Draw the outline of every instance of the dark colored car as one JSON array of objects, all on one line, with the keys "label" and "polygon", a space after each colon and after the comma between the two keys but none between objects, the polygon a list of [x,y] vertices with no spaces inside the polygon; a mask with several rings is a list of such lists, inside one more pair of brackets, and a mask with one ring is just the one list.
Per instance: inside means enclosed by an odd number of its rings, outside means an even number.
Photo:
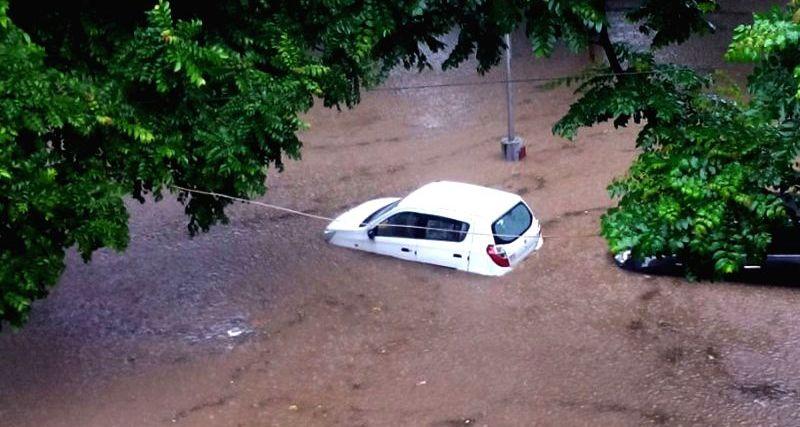
[{"label": "dark colored car", "polygon": [[[760,264],[748,264],[744,266],[744,270],[768,270],[775,271],[800,270],[800,220],[774,231],[773,240],[767,251],[766,260]],[[650,274],[678,275],[684,273],[684,264],[681,259],[675,256],[648,257],[640,260],[633,259],[629,250],[614,255],[614,261],[621,268],[632,271]],[[800,276],[797,281],[800,282]]]}]

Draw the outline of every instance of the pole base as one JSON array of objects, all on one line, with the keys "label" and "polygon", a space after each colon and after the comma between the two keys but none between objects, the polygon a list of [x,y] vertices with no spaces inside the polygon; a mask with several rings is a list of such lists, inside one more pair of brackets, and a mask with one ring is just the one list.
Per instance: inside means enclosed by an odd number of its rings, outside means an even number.
[{"label": "pole base", "polygon": [[501,138],[501,145],[503,158],[507,161],[519,161],[523,159],[526,155],[526,151],[523,140],[517,136],[513,140],[509,141],[507,137]]}]

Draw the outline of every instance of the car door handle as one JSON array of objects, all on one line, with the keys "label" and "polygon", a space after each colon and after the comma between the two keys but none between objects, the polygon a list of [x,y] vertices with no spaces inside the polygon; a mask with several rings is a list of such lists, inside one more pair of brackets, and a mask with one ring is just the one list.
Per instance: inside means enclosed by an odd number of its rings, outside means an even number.
[{"label": "car door handle", "polygon": [[401,251],[404,252],[410,252],[410,249],[408,248],[401,248]]},{"label": "car door handle", "polygon": [[456,258],[462,258],[462,255],[460,254],[453,254],[453,257]]}]

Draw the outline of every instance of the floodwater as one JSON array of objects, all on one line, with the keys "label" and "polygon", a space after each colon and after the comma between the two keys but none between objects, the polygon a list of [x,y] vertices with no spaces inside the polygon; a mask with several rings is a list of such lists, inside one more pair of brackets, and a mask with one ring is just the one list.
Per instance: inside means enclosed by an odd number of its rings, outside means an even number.
[{"label": "floodwater", "polygon": [[[796,425],[800,410],[800,288],[728,283],[689,283],[679,278],[642,276],[614,267],[603,240],[596,237],[600,214],[612,204],[604,189],[613,177],[624,173],[634,155],[635,130],[601,126],[583,130],[574,144],[552,136],[549,127],[569,108],[570,90],[544,91],[533,84],[519,84],[515,90],[517,130],[527,143],[528,157],[518,164],[500,160],[499,139],[505,131],[504,86],[491,85],[368,92],[357,109],[339,112],[316,107],[309,114],[302,161],[288,163],[285,172],[271,174],[265,201],[330,216],[369,198],[405,194],[423,183],[440,179],[459,180],[514,191],[530,203],[551,239],[513,272],[501,278],[489,278],[332,247],[322,241],[323,222],[240,204],[230,208],[231,223],[189,240],[180,205],[170,200],[142,205],[131,201],[131,246],[123,255],[101,250],[88,265],[70,252],[67,270],[51,297],[35,305],[30,323],[21,332],[0,334],[0,424],[12,426],[279,425],[642,425]],[[515,78],[573,74],[587,64],[586,56],[560,52],[548,61],[531,59],[517,37]],[[469,66],[453,72],[393,73],[386,87],[503,79],[501,70],[479,78]],[[723,34],[662,54],[703,66],[720,66],[726,40]],[[730,14],[718,17],[722,34],[748,15]]]}]

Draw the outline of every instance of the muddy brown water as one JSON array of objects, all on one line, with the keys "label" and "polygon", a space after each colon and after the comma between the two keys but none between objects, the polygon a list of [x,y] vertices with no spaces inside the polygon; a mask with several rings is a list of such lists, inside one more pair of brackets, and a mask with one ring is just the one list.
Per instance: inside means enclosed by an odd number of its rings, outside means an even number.
[{"label": "muddy brown water", "polygon": [[[519,192],[532,206],[552,239],[508,276],[489,278],[327,246],[321,236],[324,223],[239,204],[230,209],[231,223],[193,239],[187,238],[181,207],[173,201],[130,205],[132,244],[124,255],[101,250],[88,265],[71,252],[66,272],[50,298],[36,304],[29,326],[19,332],[0,335],[0,424],[12,426],[275,425],[696,425],[796,425],[800,409],[800,290],[792,286],[759,286],[729,283],[687,283],[683,279],[632,274],[615,268],[601,238],[569,238],[597,232],[601,212],[612,203],[603,189],[612,178],[623,173],[634,155],[635,129],[615,130],[608,125],[583,130],[574,144],[550,135],[550,125],[565,112],[572,98],[568,89],[543,92],[528,84],[516,86],[517,130],[526,140],[528,157],[520,164],[501,161],[498,142],[505,130],[503,86],[486,85],[405,91],[370,91],[355,110],[339,112],[315,107],[306,117],[312,128],[304,134],[303,161],[289,163],[284,174],[271,174],[266,201],[331,216],[368,198],[403,194],[428,181],[443,179],[464,181]],[[552,61],[533,61],[521,48],[515,57],[515,70],[520,77],[573,73],[586,65],[586,58],[559,52]],[[394,73],[386,86],[480,80],[469,67],[450,73]],[[707,65],[718,65],[724,44],[693,41],[685,51],[663,53]],[[726,15],[719,19],[728,27],[747,16]],[[502,79],[495,71],[483,79]]]}]

